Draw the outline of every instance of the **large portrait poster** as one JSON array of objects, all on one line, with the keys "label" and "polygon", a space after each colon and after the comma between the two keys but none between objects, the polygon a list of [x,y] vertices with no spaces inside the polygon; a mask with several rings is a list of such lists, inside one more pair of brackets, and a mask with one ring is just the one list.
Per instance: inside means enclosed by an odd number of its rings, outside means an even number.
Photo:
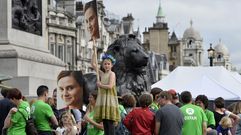
[{"label": "large portrait poster", "polygon": [[87,98],[88,100],[88,94],[85,90],[84,87],[85,83],[83,75],[81,71],[61,71],[58,76],[57,79],[57,108],[60,109],[64,109],[62,108],[69,109],[81,109],[85,99],[83,98]]},{"label": "large portrait poster", "polygon": [[97,2],[96,0],[93,0],[89,2],[84,5],[84,14],[86,30],[85,29],[86,33],[87,41],[91,41],[96,40],[100,38],[98,17]]},{"label": "large portrait poster", "polygon": [[42,0],[12,0],[12,28],[20,30],[34,34],[41,35],[42,35]]}]

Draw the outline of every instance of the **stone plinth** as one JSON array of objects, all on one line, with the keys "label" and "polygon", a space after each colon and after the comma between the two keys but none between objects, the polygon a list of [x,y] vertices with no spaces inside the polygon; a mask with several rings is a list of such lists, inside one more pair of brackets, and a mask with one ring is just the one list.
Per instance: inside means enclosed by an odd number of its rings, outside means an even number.
[{"label": "stone plinth", "polygon": [[13,27],[13,11],[12,2],[22,2],[19,0],[0,0],[0,61],[0,73],[13,76],[13,79],[5,82],[7,85],[18,88],[22,91],[25,96],[36,96],[36,90],[39,85],[47,85],[52,91],[56,86],[56,78],[59,72],[64,69],[65,64],[62,61],[51,54],[48,49],[48,32],[46,27],[47,5],[47,0],[40,0],[42,1],[36,0],[38,4],[41,3],[41,11],[41,23],[42,21],[41,27],[42,31],[41,34],[34,34],[28,31],[20,30]]}]

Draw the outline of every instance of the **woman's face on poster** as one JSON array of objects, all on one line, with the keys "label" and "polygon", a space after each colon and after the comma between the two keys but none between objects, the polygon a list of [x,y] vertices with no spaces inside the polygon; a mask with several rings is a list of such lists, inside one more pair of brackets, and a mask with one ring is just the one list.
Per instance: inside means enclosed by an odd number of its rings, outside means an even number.
[{"label": "woman's face on poster", "polygon": [[58,80],[58,86],[61,96],[61,97],[67,106],[71,109],[75,109],[80,107],[82,103],[83,91],[83,87],[79,85],[79,83],[74,79],[75,78],[71,76],[67,76],[62,78]]},{"label": "woman's face on poster", "polygon": [[89,7],[85,12],[85,19],[87,26],[87,28],[90,33],[91,38],[94,39],[98,38],[99,37],[98,33],[99,35],[98,28],[98,19],[94,9],[92,8],[94,7]]}]

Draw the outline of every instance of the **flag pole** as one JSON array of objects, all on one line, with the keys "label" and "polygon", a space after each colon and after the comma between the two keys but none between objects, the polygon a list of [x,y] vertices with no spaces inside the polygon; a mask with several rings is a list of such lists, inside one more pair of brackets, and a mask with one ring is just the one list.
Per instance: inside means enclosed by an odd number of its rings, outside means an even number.
[{"label": "flag pole", "polygon": [[100,80],[99,75],[98,61],[97,56],[97,52],[96,39],[93,39],[93,44],[94,48],[93,46],[94,50],[93,49],[95,56],[94,60],[95,60],[96,67],[95,72],[96,70],[97,82]]}]

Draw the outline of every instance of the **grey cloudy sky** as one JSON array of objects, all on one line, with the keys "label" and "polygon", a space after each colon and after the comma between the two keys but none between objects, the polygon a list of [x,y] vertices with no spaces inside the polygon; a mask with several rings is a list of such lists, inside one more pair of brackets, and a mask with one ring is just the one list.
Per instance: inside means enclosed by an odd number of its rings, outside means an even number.
[{"label": "grey cloudy sky", "polygon": [[[204,60],[206,65],[208,64],[207,53],[207,49],[209,48],[209,44],[213,42],[213,46],[219,43],[220,38],[229,50],[231,58],[231,62],[240,69],[241,67],[241,26],[240,28],[241,20],[241,0],[161,0],[163,10],[166,17],[169,27],[169,32],[175,31],[178,37],[181,38],[186,28],[190,27],[190,20],[193,19],[193,27],[200,32],[201,36],[203,37],[204,43],[203,43],[205,51]],[[146,27],[151,27],[156,20],[156,16],[159,4],[159,0],[103,0],[106,10],[110,11],[117,15],[121,18],[131,12],[135,20],[135,28],[140,27],[142,33]]]}]

